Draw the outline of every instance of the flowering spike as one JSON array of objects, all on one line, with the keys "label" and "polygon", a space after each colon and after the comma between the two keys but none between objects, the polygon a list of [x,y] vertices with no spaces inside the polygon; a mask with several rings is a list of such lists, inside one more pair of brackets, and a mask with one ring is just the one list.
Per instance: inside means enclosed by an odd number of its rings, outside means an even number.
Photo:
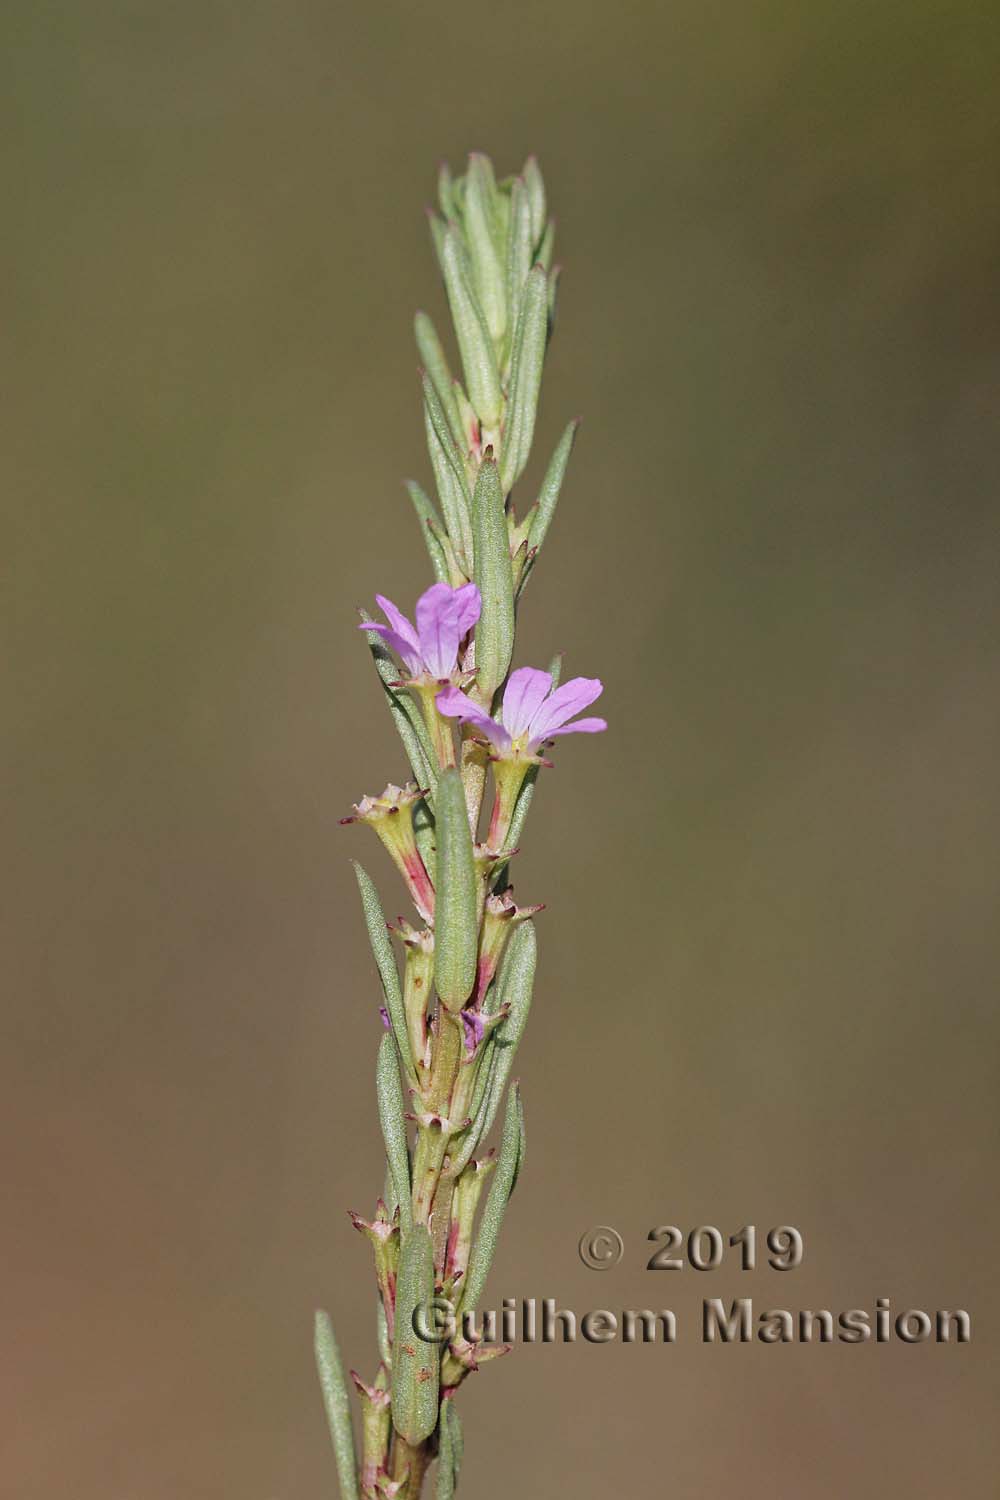
[{"label": "flowering spike", "polygon": [[[437,500],[413,480],[406,484],[435,578],[407,615],[382,594],[377,620],[361,610],[361,622],[413,780],[361,799],[345,822],[369,822],[401,873],[421,919],[415,927],[402,917],[389,929],[374,885],[356,865],[366,924],[383,991],[375,1089],[388,1169],[372,1221],[352,1212],[351,1221],[372,1245],[378,1290],[376,1331],[382,1363],[372,1383],[351,1371],[362,1413],[362,1465],[353,1451],[347,1383],[328,1319],[317,1319],[316,1350],[344,1500],[420,1500],[426,1469],[437,1455],[436,1500],[452,1500],[462,1457],[462,1431],[453,1395],[468,1375],[503,1352],[465,1329],[444,1348],[414,1328],[414,1313],[426,1313],[437,1288],[474,1312],[524,1157],[523,1106],[510,1072],[531,1008],[536,961],[535,906],[517,907],[507,879],[547,746],[562,734],[599,732],[605,720],[583,714],[603,691],[596,677],[560,682],[560,658],[546,671],[520,665],[513,670],[517,602],[543,546],[563,481],[577,424],[565,428],[534,503],[518,521],[510,493],[529,462],[558,271],[552,263],[554,229],[538,164],[530,157],[519,176],[498,179],[487,156],[473,152],[464,175],[439,174],[440,213],[428,209],[430,230],[448,295],[463,380],[454,379],[443,343],[426,313],[416,314],[425,429]],[[499,1155],[487,1143],[506,1098]],[[403,943],[406,964],[400,977],[389,932]]]}]

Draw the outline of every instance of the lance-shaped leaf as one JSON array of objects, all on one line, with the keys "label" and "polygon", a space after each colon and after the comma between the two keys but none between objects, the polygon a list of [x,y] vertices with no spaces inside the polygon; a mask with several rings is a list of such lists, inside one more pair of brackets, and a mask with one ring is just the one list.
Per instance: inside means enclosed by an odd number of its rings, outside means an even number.
[{"label": "lance-shaped leaf", "polygon": [[451,579],[441,538],[445,533],[445,528],[432,502],[420,485],[414,481],[408,480],[405,484],[418,518],[423,539],[429,556],[436,581],[451,585]]},{"label": "lance-shaped leaf", "polygon": [[562,270],[561,266],[555,265],[548,274],[548,334],[550,338],[555,325],[558,290],[558,286]]},{"label": "lance-shaped leaf", "polygon": [[472,509],[474,544],[474,579],[481,596],[481,613],[476,632],[477,689],[488,703],[507,675],[513,647],[515,626],[513,586],[507,522],[498,468],[489,451],[480,467],[473,496]]},{"label": "lance-shaped leaf", "polygon": [[464,225],[468,241],[474,282],[489,332],[495,343],[499,343],[505,331],[507,322],[507,305],[504,268],[497,241],[497,218],[496,189],[492,165],[482,153],[471,153],[469,160],[463,206]]},{"label": "lance-shaped leaf", "polygon": [[520,924],[512,935],[501,963],[497,986],[498,1006],[509,1006],[508,1015],[497,1029],[493,1064],[485,1098],[480,1139],[484,1138],[492,1127],[513,1063],[516,1050],[525,1029],[531,1004],[537,957],[537,942],[533,922],[529,920]]},{"label": "lance-shaped leaf", "polygon": [[428,450],[448,534],[459,557],[471,570],[472,538],[468,494],[463,465],[450,433],[444,413],[432,384],[424,373],[423,377],[425,426]]},{"label": "lance-shaped leaf", "polygon": [[478,932],[477,899],[477,879],[463,783],[459,771],[452,769],[441,772],[435,805],[437,850],[437,893],[435,907],[435,981],[442,1002],[451,1011],[459,1011],[471,994],[476,979]]},{"label": "lance-shaped leaf", "polygon": [[542,235],[545,226],[546,198],[543,178],[536,158],[532,156],[527,159],[522,174],[526,185],[530,206],[533,241],[537,244]]},{"label": "lance-shaped leaf", "polygon": [[441,1403],[439,1435],[439,1463],[435,1492],[435,1500],[451,1500],[456,1491],[464,1445],[460,1419],[451,1396],[446,1396]]},{"label": "lance-shaped leaf", "polygon": [[502,408],[502,395],[493,344],[481,309],[473,292],[467,272],[466,253],[454,226],[450,226],[444,234],[442,249],[442,264],[448,298],[470,399],[481,421],[491,428],[497,426]]},{"label": "lance-shaped leaf", "polygon": [[528,538],[530,547],[537,553],[544,541],[554,514],[579,425],[579,419],[574,419],[568,424],[554,452],[541,486]]},{"label": "lance-shaped leaf", "polygon": [[525,283],[512,352],[510,395],[504,430],[501,468],[504,490],[508,494],[526,466],[533,438],[544,355],[548,333],[548,290],[546,273],[537,265],[531,270]]},{"label": "lance-shaped leaf", "polygon": [[383,1201],[386,1206],[388,1216],[390,1220],[394,1217],[396,1210],[399,1206],[399,1201],[395,1181],[387,1160],[382,1196]]},{"label": "lance-shaped leaf", "polygon": [[[392,718],[401,739],[417,785],[435,790],[437,780],[437,758],[428,738],[426,727],[418,709],[409,696],[392,688],[390,684],[399,680],[400,668],[379,637],[373,635],[367,642],[384,689]],[[360,612],[363,621],[371,621],[371,615],[362,608]]]},{"label": "lance-shaped leaf", "polygon": [[479,1069],[475,1092],[472,1097],[472,1122],[458,1139],[462,1144],[450,1146],[448,1150],[454,1153],[448,1161],[448,1177],[458,1179],[472,1160],[472,1155],[485,1133],[483,1129],[490,1104],[490,1083],[495,1065],[493,1051],[493,1036],[488,1041],[489,1053],[484,1056]]},{"label": "lance-shaped leaf", "polygon": [[[427,415],[440,443],[442,451],[452,470],[466,504],[468,499],[468,488],[462,451],[464,444],[464,435],[457,443],[449,426],[446,413],[434,384],[425,370],[420,373]],[[452,399],[457,409],[457,401],[453,384]]]},{"label": "lance-shaped leaf", "polygon": [[325,1406],[337,1469],[341,1500],[357,1500],[358,1492],[357,1466],[351,1422],[350,1400],[339,1350],[330,1319],[325,1311],[320,1310],[315,1313],[314,1347],[316,1363]]},{"label": "lance-shaped leaf", "polygon": [[509,1090],[497,1166],[463,1283],[461,1307],[475,1310],[482,1295],[516,1173],[521,1139],[521,1119],[518,1084],[514,1083]]},{"label": "lance-shaped leaf", "polygon": [[531,267],[533,241],[530,206],[527,188],[523,178],[516,178],[512,184],[509,231],[507,250],[507,293],[510,324],[508,332],[511,336],[517,324],[523,288]]},{"label": "lance-shaped leaf", "polygon": [[439,168],[437,185],[438,189],[438,198],[442,214],[447,219],[454,219],[457,215],[457,207],[454,194],[454,181],[448,162],[442,162]]},{"label": "lance-shaped leaf", "polygon": [[536,255],[536,260],[547,272],[551,269],[554,250],[554,245],[556,226],[554,219],[550,219],[547,225]]},{"label": "lance-shaped leaf", "polygon": [[514,1173],[511,1184],[510,1195],[512,1196],[516,1186],[518,1178],[523,1167],[526,1153],[526,1138],[523,1101],[518,1090],[517,1099],[519,1132],[518,1153]]},{"label": "lance-shaped leaf", "polygon": [[393,1425],[405,1441],[414,1446],[424,1441],[434,1431],[438,1418],[440,1345],[420,1335],[419,1328],[432,1328],[432,1304],[435,1294],[433,1246],[426,1224],[416,1224],[403,1238],[396,1288],[391,1398]]},{"label": "lance-shaped leaf", "polygon": [[415,337],[422,363],[436,391],[447,419],[452,436],[461,449],[465,443],[455,397],[453,378],[443,349],[432,321],[424,311],[418,311],[415,316],[414,325]]},{"label": "lance-shaped leaf", "polygon": [[379,1116],[389,1168],[392,1177],[400,1214],[400,1226],[404,1235],[409,1231],[412,1221],[410,1170],[403,1095],[399,1074],[397,1045],[392,1035],[386,1032],[381,1039],[377,1058],[376,1077]]},{"label": "lance-shaped leaf", "polygon": [[409,1041],[403,998],[395,958],[388,935],[384,914],[376,887],[360,863],[352,861],[358,885],[370,943],[380,977],[387,1013],[407,1074],[416,1082],[416,1073]]},{"label": "lance-shaped leaf", "polygon": [[431,208],[427,209],[428,221],[436,257],[443,275],[444,271],[444,241],[446,230],[446,225],[442,220]]},{"label": "lance-shaped leaf", "polygon": [[454,1402],[449,1401],[449,1423],[451,1430],[451,1441],[456,1484],[461,1470],[464,1453],[464,1437],[461,1419]]}]

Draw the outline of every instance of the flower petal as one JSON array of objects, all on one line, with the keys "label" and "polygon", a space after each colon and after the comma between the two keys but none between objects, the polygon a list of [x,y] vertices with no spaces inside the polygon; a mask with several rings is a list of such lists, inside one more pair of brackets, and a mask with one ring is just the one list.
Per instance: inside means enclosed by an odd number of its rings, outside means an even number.
[{"label": "flower petal", "polygon": [[436,583],[421,595],[416,606],[416,621],[421,653],[428,672],[433,678],[448,678],[456,665],[458,648],[462,633],[459,624],[459,606],[456,600],[457,591],[444,583]]},{"label": "flower petal", "polygon": [[604,689],[601,680],[579,677],[571,680],[560,687],[548,698],[534,716],[530,725],[529,733],[532,742],[548,738],[552,731],[595,701]]},{"label": "flower petal", "polygon": [[533,718],[551,691],[553,677],[547,672],[524,666],[511,673],[503,696],[502,719],[504,726],[512,736],[517,737],[527,732]]},{"label": "flower petal", "polygon": [[412,650],[419,651],[419,642],[417,633],[412,623],[395,605],[391,600],[384,596],[376,595],[376,601],[388,620],[391,627],[398,635],[408,642]]},{"label": "flower petal", "polygon": [[495,746],[501,749],[507,748],[511,738],[504,728],[490,717],[481,706],[476,703],[466,694],[454,686],[448,686],[438,693],[435,700],[438,711],[446,717],[456,718],[461,722],[469,722],[485,734]]},{"label": "flower petal", "polygon": [[578,732],[594,733],[606,730],[607,724],[604,719],[597,717],[590,717],[576,720],[565,725],[548,731],[545,738],[552,739],[562,735]]},{"label": "flower petal", "polygon": [[481,599],[480,592],[476,584],[470,582],[455,590],[455,598],[457,609],[459,634],[464,637],[479,620],[481,611]]},{"label": "flower petal", "polygon": [[378,633],[389,647],[399,656],[407,671],[413,676],[419,675],[423,669],[423,662],[418,649],[402,636],[388,626],[380,622],[367,621],[360,624],[358,628],[367,631]]}]

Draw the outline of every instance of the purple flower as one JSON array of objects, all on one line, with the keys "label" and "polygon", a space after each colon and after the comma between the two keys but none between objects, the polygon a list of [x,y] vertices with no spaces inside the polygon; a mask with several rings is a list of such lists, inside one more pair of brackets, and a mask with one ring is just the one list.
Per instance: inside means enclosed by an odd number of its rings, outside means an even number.
[{"label": "purple flower", "polygon": [[572,717],[595,701],[603,690],[599,679],[575,678],[553,691],[551,674],[525,666],[516,670],[510,676],[504,694],[499,721],[490,717],[481,706],[454,685],[450,685],[436,696],[436,706],[441,714],[471,723],[487,738],[498,753],[505,758],[523,755],[534,756],[542,742],[574,731],[592,733],[606,730],[606,721],[595,716],[568,722]]},{"label": "purple flower", "polygon": [[377,594],[376,599],[389,623],[364,621],[359,629],[378,633],[399,657],[411,678],[429,678],[440,681],[449,679],[456,667],[460,642],[478,621],[481,608],[480,594],[475,584],[469,583],[455,589],[444,583],[436,583],[421,595],[416,604],[416,626],[386,597]]}]

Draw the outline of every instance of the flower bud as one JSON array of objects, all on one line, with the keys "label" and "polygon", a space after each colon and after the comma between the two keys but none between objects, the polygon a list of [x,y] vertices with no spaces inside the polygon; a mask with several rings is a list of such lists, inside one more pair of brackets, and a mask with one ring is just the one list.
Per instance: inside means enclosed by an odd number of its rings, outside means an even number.
[{"label": "flower bud", "polygon": [[375,1496],[379,1475],[386,1474],[391,1420],[387,1372],[384,1364],[380,1364],[375,1382],[369,1386],[353,1368],[350,1373],[360,1397],[362,1420],[362,1450],[361,1489],[364,1496]]},{"label": "flower bud", "polygon": [[513,900],[509,890],[502,893],[487,896],[480,943],[475,1002],[477,1008],[481,1007],[494,977],[509,935],[516,925],[544,909],[543,904],[519,908]]},{"label": "flower bud", "polygon": [[365,795],[359,804],[354,804],[354,817],[342,819],[342,823],[364,822],[372,827],[389,853],[404,879],[419,913],[428,922],[433,920],[435,903],[434,888],[417,846],[413,820],[413,807],[427,794],[412,782],[401,788],[390,783],[382,794],[374,797]]},{"label": "flower bud", "polygon": [[417,930],[402,920],[396,928],[406,948],[403,1000],[410,1046],[419,1079],[427,1079],[430,1063],[427,1016],[434,971],[434,938],[432,930],[428,928]]}]

